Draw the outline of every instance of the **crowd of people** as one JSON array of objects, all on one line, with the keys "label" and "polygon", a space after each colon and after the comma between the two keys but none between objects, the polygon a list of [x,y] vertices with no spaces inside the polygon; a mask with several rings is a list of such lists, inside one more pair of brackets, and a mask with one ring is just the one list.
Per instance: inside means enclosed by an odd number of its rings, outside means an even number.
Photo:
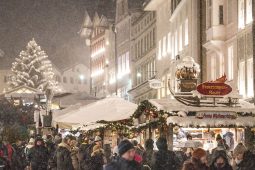
[{"label": "crowd of people", "polygon": [[6,140],[1,141],[0,146],[0,169],[7,170],[255,170],[255,158],[254,153],[246,149],[246,148],[241,142],[230,152],[229,147],[220,136],[216,138],[218,145],[211,153],[200,148],[191,148],[176,152],[168,150],[167,140],[163,137],[158,138],[156,142],[157,150],[154,150],[154,142],[152,139],[148,139],[145,143],[144,148],[135,140],[123,139],[116,147],[111,148],[109,144],[103,144],[102,139],[98,136],[92,139],[85,137],[77,137],[69,135],[62,138],[61,135],[51,136],[53,135],[42,136],[37,136],[31,139],[26,143],[22,141],[18,140],[15,144],[11,144]]}]

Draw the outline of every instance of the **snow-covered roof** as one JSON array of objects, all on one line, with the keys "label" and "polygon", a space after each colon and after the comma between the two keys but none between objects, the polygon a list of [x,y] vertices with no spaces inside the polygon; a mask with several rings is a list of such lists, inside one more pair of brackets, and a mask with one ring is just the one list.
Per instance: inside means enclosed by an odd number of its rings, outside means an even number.
[{"label": "snow-covered roof", "polygon": [[183,127],[191,127],[189,126],[195,127],[199,126],[200,127],[210,127],[229,126],[234,125],[240,127],[253,127],[255,124],[255,118],[253,117],[247,116],[249,117],[238,117],[235,119],[210,119],[202,118],[204,119],[199,119],[194,116],[183,117],[175,116],[170,116],[172,117],[168,117],[167,122],[168,124],[173,123],[171,124],[176,124]]},{"label": "snow-covered roof", "polygon": [[58,117],[54,120],[57,122],[60,122],[76,124],[81,124],[86,125],[90,123],[94,123],[101,120],[108,121],[115,121],[127,119],[132,115],[137,108],[137,105],[118,97],[113,96],[115,97],[108,97],[106,98],[79,108],[76,110],[70,111],[65,117],[59,118]]},{"label": "snow-covered roof", "polygon": [[255,107],[254,105],[243,100],[239,100],[239,104],[238,104],[235,106],[231,107],[225,106],[226,107],[220,106],[222,107],[200,107],[188,106],[180,102],[175,99],[153,99],[149,100],[150,103],[157,107],[158,110],[163,110],[168,112],[172,112],[176,111],[176,112],[180,111],[191,112],[212,111],[230,112],[234,112],[255,113]]}]

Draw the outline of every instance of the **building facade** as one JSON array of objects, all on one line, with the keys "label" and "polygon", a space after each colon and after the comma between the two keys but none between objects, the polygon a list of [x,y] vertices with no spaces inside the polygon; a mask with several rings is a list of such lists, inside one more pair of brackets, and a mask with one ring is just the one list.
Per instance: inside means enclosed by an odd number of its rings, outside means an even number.
[{"label": "building facade", "polygon": [[127,92],[132,96],[132,102],[139,103],[144,100],[149,99],[157,98],[157,90],[151,88],[149,81],[155,78],[156,72],[156,12],[149,12],[147,11],[142,13],[140,17],[135,20],[131,23],[131,63],[132,89]]},{"label": "building facade", "polygon": [[237,1],[231,0],[218,0],[214,1],[208,0],[206,2],[206,15],[207,19],[206,24],[206,38],[207,42],[203,45],[207,49],[206,58],[208,67],[207,76],[207,80],[212,80],[225,74],[226,74],[229,82],[234,88],[232,89],[238,89],[239,94],[246,98],[253,98],[254,94],[253,71],[253,45],[252,23],[253,19],[252,12],[252,0],[241,0]]},{"label": "building facade", "polygon": [[131,56],[131,44],[132,46],[131,36],[132,22],[136,20],[141,14],[143,12],[142,7],[143,0],[117,0],[116,3],[116,15],[115,22],[117,35],[116,39],[116,43],[117,61],[116,60],[117,67],[117,95],[128,100],[132,100],[127,92],[131,89],[132,85],[131,66],[130,68],[131,62],[131,58],[134,56]]},{"label": "building facade", "polygon": [[108,17],[102,14],[96,12],[90,16],[86,11],[82,31],[81,29],[80,35],[85,38],[87,42],[86,42],[88,46],[90,46],[91,55],[90,56],[91,85],[90,90],[91,94],[97,97],[105,97],[115,92],[115,87],[114,83],[116,82],[115,69],[115,53],[114,49],[115,45],[115,34],[113,29],[113,25],[114,21],[112,17]]},{"label": "building facade", "polygon": [[[158,98],[165,98],[171,96],[170,92],[168,88],[168,81],[172,89],[179,90],[176,83],[175,72],[175,68],[174,63],[186,56],[192,57],[195,61],[201,65],[203,64],[201,60],[202,53],[201,46],[201,37],[200,8],[200,1],[180,0],[149,0],[145,5],[145,10],[150,11],[155,11],[157,16],[156,21],[156,25],[157,29],[156,33],[157,41],[157,53],[156,64],[157,72],[156,77],[162,81],[162,87],[158,91]],[[197,81],[201,81],[201,77],[200,79]]]}]

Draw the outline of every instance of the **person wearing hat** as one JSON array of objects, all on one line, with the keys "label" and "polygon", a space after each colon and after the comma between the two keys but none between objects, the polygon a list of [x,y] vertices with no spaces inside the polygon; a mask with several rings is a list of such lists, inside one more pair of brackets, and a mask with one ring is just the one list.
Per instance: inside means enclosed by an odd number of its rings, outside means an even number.
[{"label": "person wearing hat", "polygon": [[207,165],[207,156],[206,151],[200,148],[196,148],[192,154],[192,158],[189,160],[185,162],[184,161],[183,169],[181,170],[209,170],[209,167]]},{"label": "person wearing hat", "polygon": [[155,170],[178,170],[181,165],[180,166],[180,162],[176,155],[173,151],[168,150],[167,141],[165,137],[161,137],[157,140],[156,144],[158,149],[158,151],[154,153],[152,163],[152,169]]},{"label": "person wearing hat", "polygon": [[106,166],[105,170],[141,170],[141,168],[142,168],[140,164],[134,160],[135,154],[135,149],[133,144],[128,140],[122,140],[118,146],[118,150],[120,158],[115,161],[112,162]]}]

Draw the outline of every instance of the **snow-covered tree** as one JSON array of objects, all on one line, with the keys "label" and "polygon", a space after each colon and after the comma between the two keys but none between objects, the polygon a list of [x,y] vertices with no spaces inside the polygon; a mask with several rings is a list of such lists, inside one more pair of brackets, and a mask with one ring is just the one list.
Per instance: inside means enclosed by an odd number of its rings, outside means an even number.
[{"label": "snow-covered tree", "polygon": [[43,90],[44,91],[48,88],[53,88],[57,84],[56,83],[53,79],[54,75],[51,61],[49,60],[47,55],[36,42],[33,38],[27,45],[25,51],[21,51],[18,57],[16,58],[14,63],[12,63],[12,69],[13,75],[12,79],[9,83],[12,88],[24,85],[37,89]]}]

